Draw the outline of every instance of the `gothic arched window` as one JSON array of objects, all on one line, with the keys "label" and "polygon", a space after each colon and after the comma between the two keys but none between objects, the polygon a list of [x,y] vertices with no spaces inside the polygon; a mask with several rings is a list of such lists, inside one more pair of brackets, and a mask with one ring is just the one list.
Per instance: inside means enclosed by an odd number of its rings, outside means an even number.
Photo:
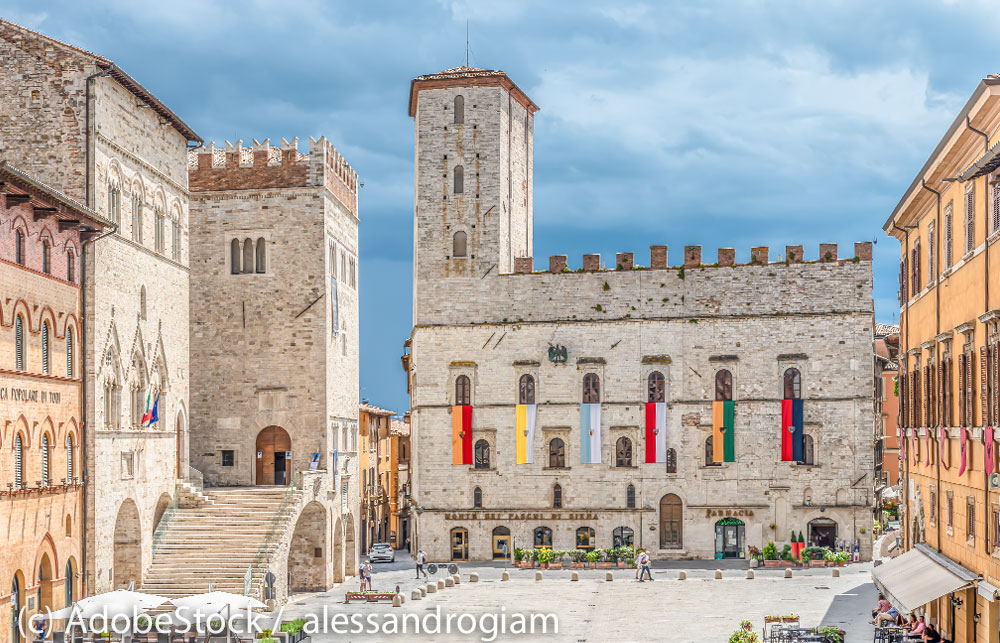
[{"label": "gothic arched window", "polygon": [[626,502],[627,508],[635,508],[635,488],[633,484],[628,484],[626,490]]},{"label": "gothic arched window", "polygon": [[600,403],[600,385],[598,375],[594,373],[587,373],[583,379],[583,403]]},{"label": "gothic arched window", "polygon": [[25,235],[20,229],[15,231],[15,259],[16,263],[23,266],[25,263]]},{"label": "gothic arched window", "polygon": [[243,273],[253,273],[254,269],[254,247],[252,239],[246,238],[243,243],[242,270]]},{"label": "gothic arched window", "polygon": [[535,383],[534,379],[531,375],[525,374],[519,378],[519,404],[535,404]]},{"label": "gothic arched window", "polygon": [[657,371],[654,371],[648,375],[648,402],[653,403],[661,403],[665,401],[665,380],[663,374]]},{"label": "gothic arched window", "polygon": [[454,172],[454,193],[459,194],[464,193],[464,167],[460,165],[455,167]]},{"label": "gothic arched window", "polygon": [[263,237],[257,239],[256,243],[255,258],[256,258],[255,265],[255,272],[259,274],[264,274],[266,271],[266,243]]},{"label": "gothic arched window", "polygon": [[459,230],[453,235],[453,246],[452,257],[467,257],[467,232]]},{"label": "gothic arched window", "polygon": [[474,469],[490,469],[490,446],[488,441],[484,439],[480,439],[475,443],[474,452]]},{"label": "gothic arched window", "polygon": [[43,240],[42,245],[42,271],[46,274],[51,274],[51,246],[49,240]]},{"label": "gothic arched window", "polygon": [[729,370],[723,369],[716,372],[715,383],[715,400],[720,401],[728,401],[733,399],[732,392],[732,375]]},{"label": "gothic arched window", "polygon": [[15,330],[15,369],[19,371],[25,371],[25,355],[26,349],[25,344],[23,319],[21,315],[16,315],[14,324]]},{"label": "gothic arched window", "polygon": [[622,436],[617,440],[616,447],[616,467],[632,467],[632,442],[628,437]]},{"label": "gothic arched window", "polygon": [[722,464],[714,461],[713,440],[712,436],[708,436],[705,442],[705,466],[720,466]]},{"label": "gothic arched window", "polygon": [[454,124],[464,124],[464,97],[461,95],[457,95],[454,100]]},{"label": "gothic arched window", "polygon": [[560,484],[556,483],[553,487],[553,508],[562,508],[563,504],[562,489]]},{"label": "gothic arched window", "polygon": [[479,487],[475,487],[473,494],[473,508],[482,508],[482,489]]},{"label": "gothic arched window", "polygon": [[564,441],[560,438],[553,438],[549,444],[549,468],[565,468],[565,446]]},{"label": "gothic arched window", "polygon": [[43,374],[49,374],[50,370],[50,365],[49,342],[50,339],[49,324],[47,320],[43,322],[41,332],[42,354],[42,370]]},{"label": "gothic arched window", "polygon": [[241,274],[241,245],[239,239],[233,239],[231,242],[230,256],[231,268],[231,274]]},{"label": "gothic arched window", "polygon": [[798,463],[805,465],[814,465],[815,463],[814,440],[812,436],[808,435],[803,435],[803,459]]},{"label": "gothic arched window", "polygon": [[40,444],[41,448],[41,480],[42,486],[46,487],[50,485],[50,474],[49,457],[50,443],[48,433],[43,433]]},{"label": "gothic arched window", "polygon": [[471,385],[469,377],[465,375],[460,375],[456,378],[455,399],[455,404],[457,405],[466,406],[471,404]]},{"label": "gothic arched window", "polygon": [[74,334],[72,326],[67,326],[66,331],[66,361],[67,377],[74,377]]},{"label": "gothic arched window", "polygon": [[14,478],[15,476],[14,484],[16,489],[24,488],[23,454],[23,443],[21,434],[19,434],[15,437],[14,450]]}]

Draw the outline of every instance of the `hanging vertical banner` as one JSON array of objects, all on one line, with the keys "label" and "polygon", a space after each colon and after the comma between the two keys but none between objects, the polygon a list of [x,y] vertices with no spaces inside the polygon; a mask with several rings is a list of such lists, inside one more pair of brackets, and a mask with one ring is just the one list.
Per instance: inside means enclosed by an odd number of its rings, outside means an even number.
[{"label": "hanging vertical banner", "polygon": [[950,442],[948,438],[947,428],[941,426],[940,430],[939,445],[939,459],[942,467],[946,470],[950,469]]},{"label": "hanging vertical banner", "polygon": [[713,462],[735,462],[734,404],[733,400],[713,401]]},{"label": "hanging vertical banner", "polygon": [[666,403],[645,403],[645,463],[662,463],[666,461]]},{"label": "hanging vertical banner", "polygon": [[987,474],[992,474],[994,470],[994,427],[986,427],[984,433],[985,446],[984,450],[985,454],[985,470]]},{"label": "hanging vertical banner", "polygon": [[580,414],[581,442],[581,464],[596,464],[601,463],[601,405],[597,403],[582,403]]},{"label": "hanging vertical banner", "polygon": [[537,404],[518,404],[516,407],[516,464],[533,464],[533,449]]},{"label": "hanging vertical banner", "polygon": [[898,427],[900,450],[900,455],[904,463],[906,462],[907,456],[908,437],[907,434],[906,429],[902,427]]},{"label": "hanging vertical banner", "polygon": [[933,443],[932,430],[928,427],[925,432],[927,451],[925,465],[930,466],[932,462],[932,453]]},{"label": "hanging vertical banner", "polygon": [[458,405],[452,407],[453,441],[453,465],[473,465],[473,452],[471,428],[472,420],[472,405]]},{"label": "hanging vertical banner", "polygon": [[966,470],[967,458],[967,439],[965,427],[959,427],[960,435],[960,448],[961,456],[958,474],[960,476],[964,474]]},{"label": "hanging vertical banner", "polygon": [[781,445],[782,461],[804,461],[803,415],[801,399],[783,399],[782,404],[782,438]]}]

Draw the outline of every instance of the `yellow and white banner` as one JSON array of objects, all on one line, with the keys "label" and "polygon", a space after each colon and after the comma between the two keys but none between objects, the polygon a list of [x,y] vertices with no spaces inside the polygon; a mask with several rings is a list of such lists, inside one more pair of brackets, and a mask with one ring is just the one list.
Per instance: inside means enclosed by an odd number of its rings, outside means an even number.
[{"label": "yellow and white banner", "polygon": [[536,404],[517,404],[516,409],[516,464],[533,464],[533,448],[536,418]]}]

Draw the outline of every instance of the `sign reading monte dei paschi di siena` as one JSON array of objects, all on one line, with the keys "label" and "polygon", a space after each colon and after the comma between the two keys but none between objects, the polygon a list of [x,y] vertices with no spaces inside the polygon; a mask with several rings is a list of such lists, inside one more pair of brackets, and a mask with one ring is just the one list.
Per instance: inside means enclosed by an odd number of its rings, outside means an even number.
[{"label": "sign reading monte dei paschi di siena", "polygon": [[635,265],[633,253],[619,253],[607,269],[598,255],[584,255],[581,269],[570,269],[566,256],[551,256],[546,270],[533,262],[533,122],[538,108],[504,72],[462,67],[413,79],[409,112],[416,124],[414,326],[404,361],[410,383],[418,541],[432,561],[501,558],[504,546],[585,549],[630,544],[647,548],[658,558],[744,557],[748,546],[787,541],[792,530],[817,544],[859,543],[862,559],[872,554],[864,530],[870,523],[873,413],[871,381],[873,322],[871,244],[855,243],[853,258],[839,258],[836,244],[820,244],[818,258],[790,245],[772,262],[767,247],[752,248],[750,263],[737,265],[731,247],[704,264],[700,246],[685,246],[682,265],[669,265],[666,245],[651,246],[648,266]]}]

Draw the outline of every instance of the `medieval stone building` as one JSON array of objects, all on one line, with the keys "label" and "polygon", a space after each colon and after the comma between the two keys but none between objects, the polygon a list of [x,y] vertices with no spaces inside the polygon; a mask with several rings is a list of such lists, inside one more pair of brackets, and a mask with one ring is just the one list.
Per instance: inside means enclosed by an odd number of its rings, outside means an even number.
[{"label": "medieval stone building", "polygon": [[635,266],[633,253],[621,253],[607,269],[598,255],[584,255],[581,269],[570,270],[565,256],[550,257],[547,271],[535,272],[532,259],[532,164],[534,104],[503,72],[460,68],[413,79],[410,96],[416,143],[415,189],[414,326],[404,366],[409,370],[417,543],[433,560],[494,559],[508,546],[592,549],[627,543],[647,547],[660,557],[744,557],[747,546],[789,541],[792,530],[819,544],[860,543],[862,557],[870,556],[871,455],[872,275],[870,243],[855,244],[854,258],[839,259],[837,245],[820,245],[818,258],[806,261],[801,246],[791,246],[773,263],[766,248],[753,248],[750,263],[737,266],[733,249],[720,249],[717,263],[703,264],[700,246],[685,247],[682,266],[669,266],[666,246],[652,246],[648,267]]}]

